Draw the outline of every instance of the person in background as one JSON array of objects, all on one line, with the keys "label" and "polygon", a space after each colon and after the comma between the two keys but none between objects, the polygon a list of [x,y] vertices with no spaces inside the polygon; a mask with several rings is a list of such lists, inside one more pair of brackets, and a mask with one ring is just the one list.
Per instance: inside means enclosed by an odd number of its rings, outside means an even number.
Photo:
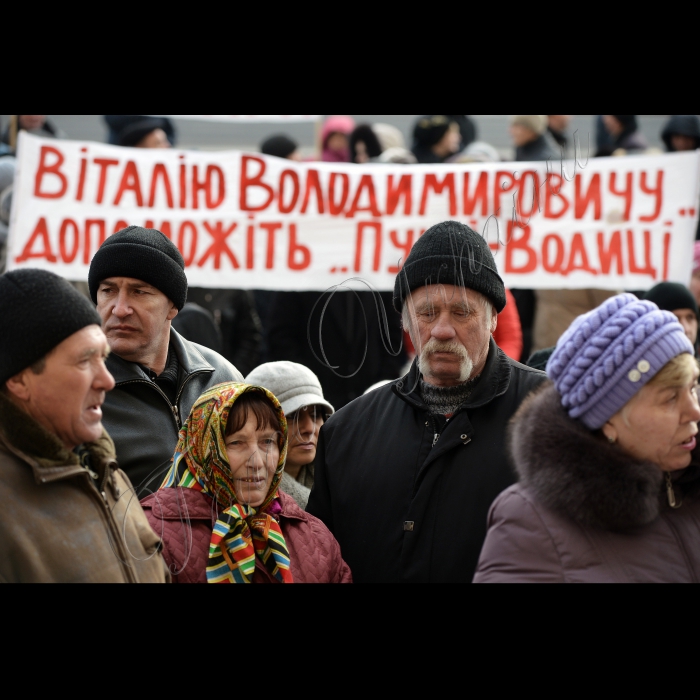
[{"label": "person in background", "polygon": [[473,120],[468,115],[446,115],[450,121],[457,124],[460,132],[460,142],[458,151],[462,151],[477,139],[477,129]]},{"label": "person in background", "polygon": [[411,151],[406,148],[405,140],[401,131],[395,126],[383,123],[373,123],[372,129],[379,140],[382,151],[375,161],[382,163],[391,163],[412,164],[417,162],[415,157]]},{"label": "person in background", "polygon": [[300,162],[302,159],[298,143],[286,135],[282,134],[278,134],[269,137],[264,140],[260,147],[261,153],[268,155]]},{"label": "person in background", "polygon": [[127,147],[148,148],[170,148],[171,144],[165,130],[165,120],[157,118],[145,118],[145,119],[128,124],[120,132],[118,138],[118,145]]},{"label": "person in background", "polygon": [[[108,143],[114,145],[119,145],[119,138],[124,129],[136,123],[152,118],[145,115],[105,115],[104,120],[107,125],[109,130],[108,137]],[[176,146],[176,131],[172,120],[167,117],[159,117],[163,129],[171,146]]]},{"label": "person in background", "polygon": [[367,124],[361,124],[356,126],[350,136],[350,162],[361,164],[370,162],[380,156],[383,150],[379,140],[371,125]]},{"label": "person in background", "polygon": [[[407,355],[400,345],[402,334],[399,315],[391,308],[391,292],[358,291],[341,289],[327,292],[276,292],[273,297],[266,330],[269,361],[289,360],[307,367],[319,377],[326,398],[337,410],[361,395],[368,386],[382,379],[399,376]],[[382,305],[387,316],[382,315]]]},{"label": "person in background", "polygon": [[494,342],[509,357],[517,361],[521,358],[523,345],[522,336],[522,330],[515,300],[511,292],[505,288],[506,304],[504,308],[498,315],[498,323],[493,335]]},{"label": "person in background", "polygon": [[6,264],[7,244],[7,240],[9,232],[9,225],[13,185],[16,168],[16,157],[8,155],[0,158],[0,273],[4,272]]},{"label": "person in background", "polygon": [[221,332],[213,316],[209,311],[198,304],[188,301],[171,322],[172,327],[182,336],[188,340],[208,348],[222,355],[223,343]]},{"label": "person in background", "polygon": [[321,134],[321,160],[324,162],[350,162],[350,149],[349,138],[355,126],[354,120],[350,116],[344,115],[334,115],[328,117],[324,122]]},{"label": "person in background", "polygon": [[[47,119],[47,115],[16,115],[15,126],[16,132],[24,130],[32,134],[46,138],[66,138],[66,134]],[[1,139],[2,143],[10,145],[14,135],[15,138],[14,147],[16,147],[16,133],[13,134],[13,125],[11,122],[4,132]]]},{"label": "person in background", "polygon": [[673,115],[665,125],[661,133],[661,137],[669,152],[677,152],[695,150],[700,147],[700,120],[697,115]]},{"label": "person in background", "polygon": [[542,161],[557,157],[545,137],[548,124],[547,117],[543,115],[515,115],[511,117],[509,132],[515,149],[515,161]]},{"label": "person in background", "polygon": [[688,338],[695,348],[697,348],[698,332],[698,306],[693,295],[686,286],[679,283],[669,282],[661,282],[649,290],[643,298],[654,303],[662,310],[672,312],[682,326]]},{"label": "person in background", "polygon": [[469,145],[464,149],[447,160],[447,162],[456,163],[465,163],[478,162],[482,163],[491,162],[499,162],[501,159],[499,152],[494,146],[485,142],[475,141]]},{"label": "person in background", "polygon": [[221,354],[242,373],[246,373],[259,364],[262,358],[262,325],[261,318],[257,310],[259,302],[264,312],[263,301],[271,299],[275,292],[266,290],[215,289],[211,288],[188,287],[188,300],[205,310],[212,316],[221,339]]},{"label": "person in background", "polygon": [[115,381],[104,363],[110,350],[94,305],[65,280],[51,272],[31,268],[12,271],[0,276],[0,323],[5,331],[0,338],[0,500],[0,581],[7,583],[89,583],[166,582],[169,577],[159,550],[160,542],[131,494],[132,484],[116,463],[114,445],[102,424],[102,406]]},{"label": "person in background", "polygon": [[697,394],[698,367],[690,341],[673,314],[658,309],[655,304],[624,293],[604,302],[600,307],[578,318],[561,339],[547,364],[547,374],[552,381],[525,400],[511,423],[510,450],[520,480],[496,498],[488,515],[488,530],[474,579],[475,583],[534,582],[542,583],[623,582],[700,582],[700,467],[696,442],[700,412]]},{"label": "person in background", "polygon": [[319,380],[313,372],[303,365],[286,361],[265,363],[254,369],[245,379],[245,383],[264,387],[274,394],[280,402],[287,420],[289,435],[288,451],[280,488],[294,499],[301,509],[305,509],[314,480],[314,462],[319,431],[326,419],[335,412],[333,406],[325,400]]},{"label": "person in background", "polygon": [[696,241],[694,245],[693,271],[689,287],[691,292],[693,295],[700,309],[700,241]]},{"label": "person in background", "polygon": [[573,115],[547,115],[547,136],[553,141],[555,153],[561,150],[566,154],[568,149],[568,136],[567,131]]},{"label": "person in background", "polygon": [[196,401],[180,433],[170,469],[160,489],[143,500],[142,505],[154,531],[163,538],[163,554],[175,583],[349,583],[353,580],[336,541],[322,522],[301,510],[292,498],[279,488],[287,450],[287,422],[279,402],[268,389],[243,383],[228,382],[211,388]]},{"label": "person in background", "polygon": [[632,154],[642,152],[648,148],[648,143],[638,126],[637,120],[635,115],[602,115],[602,122],[605,130],[610,137],[611,143],[609,147],[609,151],[598,152],[597,155],[615,155],[617,151],[620,154]]},{"label": "person in background", "polygon": [[455,154],[460,150],[461,136],[458,124],[445,115],[427,115],[419,118],[414,125],[413,136],[414,141],[412,151],[418,163],[442,163]]},{"label": "person in background", "polygon": [[617,294],[615,290],[592,289],[563,289],[547,290],[539,289],[534,291],[536,302],[532,335],[531,353],[542,349],[556,345],[559,338],[577,317],[597,307],[607,299]]}]

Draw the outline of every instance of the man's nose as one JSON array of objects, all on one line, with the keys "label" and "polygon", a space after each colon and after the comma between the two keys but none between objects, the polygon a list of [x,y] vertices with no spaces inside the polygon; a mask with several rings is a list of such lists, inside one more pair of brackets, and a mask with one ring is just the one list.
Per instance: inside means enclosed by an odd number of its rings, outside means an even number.
[{"label": "man's nose", "polygon": [[132,313],[132,310],[128,301],[128,296],[126,290],[120,290],[116,299],[112,312],[116,316],[122,318]]},{"label": "man's nose", "polygon": [[102,361],[100,369],[96,375],[93,384],[94,388],[103,391],[109,391],[113,389],[115,385],[115,380],[103,362]]},{"label": "man's nose", "polygon": [[432,329],[431,336],[441,340],[448,340],[454,338],[456,334],[454,327],[451,322],[448,312],[444,312],[439,315]]}]

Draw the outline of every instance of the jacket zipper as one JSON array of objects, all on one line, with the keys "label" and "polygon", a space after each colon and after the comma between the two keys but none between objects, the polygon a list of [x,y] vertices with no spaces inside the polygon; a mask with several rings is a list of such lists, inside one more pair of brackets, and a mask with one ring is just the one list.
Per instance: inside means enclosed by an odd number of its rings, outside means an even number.
[{"label": "jacket zipper", "polygon": [[209,372],[209,370],[197,370],[188,375],[185,379],[177,393],[174,406],[158,385],[150,381],[142,379],[136,379],[123,381],[116,385],[117,388],[134,383],[143,383],[149,385],[159,392],[170,408],[178,433],[181,427],[181,420],[178,405],[181,396],[184,389],[190,380],[195,376],[204,373]]}]

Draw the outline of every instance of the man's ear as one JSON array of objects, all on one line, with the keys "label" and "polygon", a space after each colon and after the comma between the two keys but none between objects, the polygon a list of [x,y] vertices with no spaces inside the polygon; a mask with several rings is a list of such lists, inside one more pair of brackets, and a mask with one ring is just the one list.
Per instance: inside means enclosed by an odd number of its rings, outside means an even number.
[{"label": "man's ear", "polygon": [[26,369],[7,380],[5,384],[7,390],[11,396],[23,401],[29,400],[31,393],[27,374],[31,371],[30,367]]},{"label": "man's ear", "polygon": [[490,331],[492,335],[495,331],[497,326],[497,319],[498,315],[496,309],[492,307],[491,329]]},{"label": "man's ear", "polygon": [[172,321],[171,320],[178,314],[178,310],[176,306],[173,304],[167,315],[166,320]]}]

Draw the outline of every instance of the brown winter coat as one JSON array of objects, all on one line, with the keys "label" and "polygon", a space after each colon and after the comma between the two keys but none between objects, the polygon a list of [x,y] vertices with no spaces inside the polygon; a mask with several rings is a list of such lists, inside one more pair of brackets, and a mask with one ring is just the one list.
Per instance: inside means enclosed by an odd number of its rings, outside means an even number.
[{"label": "brown winter coat", "polygon": [[[169,487],[158,491],[143,499],[142,505],[151,526],[163,539],[163,554],[171,572],[173,583],[206,583],[206,569],[211,534],[217,519],[217,504],[207,495],[189,488]],[[291,571],[295,583],[351,583],[352,579],[349,567],[342,558],[339,545],[331,533],[320,520],[301,510],[291,497],[280,490],[279,496],[282,509],[279,521],[289,553]],[[276,582],[258,559],[252,583],[268,583]]]},{"label": "brown winter coat", "polygon": [[615,291],[596,289],[557,289],[553,290],[535,290],[536,305],[533,329],[531,352],[555,346],[559,338],[570,325],[575,318],[597,307],[607,299],[619,292]]},{"label": "brown winter coat", "polygon": [[0,552],[0,582],[165,582],[170,578],[158,551],[159,539],[151,529],[125,475],[115,464],[113,443],[105,431],[97,442],[86,445],[91,455],[91,467],[98,477],[96,482],[80,463],[76,454],[65,449],[61,442],[0,393]]},{"label": "brown winter coat", "polygon": [[503,492],[494,502],[489,513],[488,532],[473,582],[700,582],[700,470],[697,454],[689,468],[674,474],[673,487],[679,508],[670,508],[661,470],[655,464],[636,461],[621,450],[567,415],[553,386],[548,386],[527,399],[513,419],[511,438],[511,452],[521,481]]}]

